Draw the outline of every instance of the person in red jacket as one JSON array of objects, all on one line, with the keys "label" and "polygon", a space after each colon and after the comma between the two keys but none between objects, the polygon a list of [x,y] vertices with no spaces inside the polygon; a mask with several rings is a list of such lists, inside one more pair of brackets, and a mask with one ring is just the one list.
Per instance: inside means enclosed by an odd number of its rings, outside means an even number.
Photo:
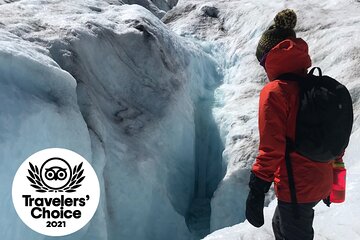
[{"label": "person in red jacket", "polygon": [[[278,199],[278,205],[275,211],[272,224],[276,240],[313,240],[314,233],[312,225],[314,216],[313,207],[320,201],[327,198],[331,191],[333,176],[333,161],[326,163],[315,162],[295,152],[290,152],[290,156],[296,190],[297,203],[296,204],[297,214],[294,214],[289,186],[289,181],[285,158],[287,139],[294,142],[295,138],[297,112],[299,103],[299,87],[296,81],[278,80],[279,76],[286,73],[291,73],[305,76],[311,64],[307,43],[300,38],[296,38],[294,30],[296,23],[296,14],[289,8],[278,13],[274,19],[274,23],[262,36],[257,47],[256,56],[260,63],[264,68],[270,82],[265,85],[260,94],[258,123],[260,136],[259,153],[253,166],[249,184],[250,190],[246,204],[246,217],[252,225],[259,227],[264,224],[263,210],[265,194],[273,182],[276,195]],[[341,157],[336,161],[342,161]]]}]

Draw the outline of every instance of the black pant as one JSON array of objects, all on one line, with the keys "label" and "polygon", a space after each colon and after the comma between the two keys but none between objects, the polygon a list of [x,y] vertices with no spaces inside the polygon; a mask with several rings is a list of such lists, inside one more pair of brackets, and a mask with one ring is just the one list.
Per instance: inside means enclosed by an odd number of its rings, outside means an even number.
[{"label": "black pant", "polygon": [[314,216],[314,212],[313,207],[319,202],[301,204],[297,204],[298,217],[296,219],[293,209],[293,204],[289,203],[278,201],[278,205],[276,208],[272,221],[272,225],[275,237],[276,240],[313,240],[314,236],[314,232],[312,227]]}]

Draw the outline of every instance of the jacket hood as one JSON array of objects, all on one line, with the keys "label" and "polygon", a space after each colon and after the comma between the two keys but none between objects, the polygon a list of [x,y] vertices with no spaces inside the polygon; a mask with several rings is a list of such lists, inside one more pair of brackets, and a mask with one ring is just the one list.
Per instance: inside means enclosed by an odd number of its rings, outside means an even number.
[{"label": "jacket hood", "polygon": [[308,46],[306,42],[300,38],[291,38],[283,41],[271,49],[267,55],[265,65],[266,72],[269,79],[271,81],[275,80],[276,78],[285,73],[306,74],[307,70],[311,65],[311,61],[310,57],[308,53]]}]

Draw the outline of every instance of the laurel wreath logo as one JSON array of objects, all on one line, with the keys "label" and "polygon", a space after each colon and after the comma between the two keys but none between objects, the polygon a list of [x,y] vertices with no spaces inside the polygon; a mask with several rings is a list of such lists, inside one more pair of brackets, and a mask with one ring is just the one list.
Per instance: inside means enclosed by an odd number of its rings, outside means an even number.
[{"label": "laurel wreath logo", "polygon": [[83,171],[82,167],[83,163],[81,163],[73,168],[69,170],[72,171],[72,177],[68,184],[62,187],[62,189],[57,189],[55,190],[48,187],[44,184],[40,176],[40,172],[38,167],[29,162],[30,169],[28,169],[28,174],[27,178],[31,184],[30,185],[37,190],[35,191],[38,192],[43,192],[41,193],[50,192],[66,192],[68,193],[75,192],[77,188],[81,187],[81,182],[84,180],[85,176],[83,176],[84,169]]}]

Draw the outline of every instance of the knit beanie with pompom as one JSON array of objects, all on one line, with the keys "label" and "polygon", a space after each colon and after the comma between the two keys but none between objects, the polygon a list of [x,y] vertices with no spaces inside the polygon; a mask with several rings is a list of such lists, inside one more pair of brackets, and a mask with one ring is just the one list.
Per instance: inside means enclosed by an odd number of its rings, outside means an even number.
[{"label": "knit beanie with pompom", "polygon": [[256,52],[256,56],[259,62],[261,61],[265,54],[266,54],[274,47],[279,43],[288,38],[292,37],[296,37],[294,30],[296,23],[297,17],[294,11],[290,9],[285,9],[277,14],[274,19],[274,23],[269,27],[269,29],[264,32],[258,44]]}]

